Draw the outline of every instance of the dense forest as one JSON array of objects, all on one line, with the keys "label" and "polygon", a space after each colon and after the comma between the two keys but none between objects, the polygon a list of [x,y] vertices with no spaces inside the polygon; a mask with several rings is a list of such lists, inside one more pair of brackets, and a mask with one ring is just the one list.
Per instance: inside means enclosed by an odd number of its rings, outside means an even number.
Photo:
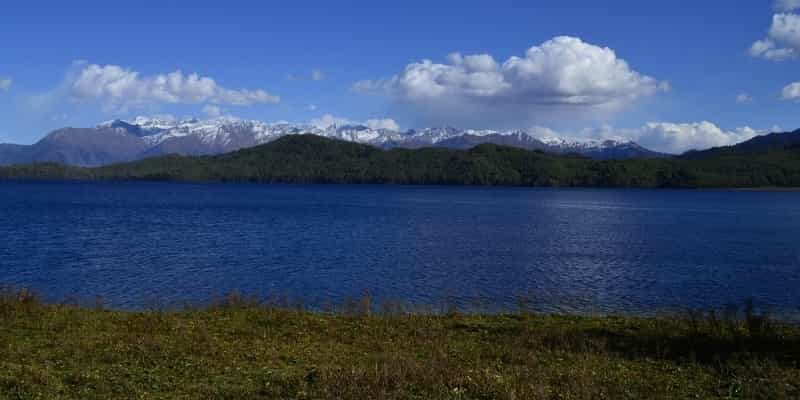
[{"label": "dense forest", "polygon": [[800,147],[789,145],[758,151],[715,151],[671,158],[597,161],[576,155],[558,155],[487,144],[467,150],[454,150],[439,148],[381,150],[371,146],[334,140],[311,135],[290,135],[267,144],[217,156],[167,156],[95,168],[79,168],[46,163],[14,166],[0,168],[0,179],[159,180],[243,182],[430,184],[548,186],[713,188],[718,187],[800,187]]}]

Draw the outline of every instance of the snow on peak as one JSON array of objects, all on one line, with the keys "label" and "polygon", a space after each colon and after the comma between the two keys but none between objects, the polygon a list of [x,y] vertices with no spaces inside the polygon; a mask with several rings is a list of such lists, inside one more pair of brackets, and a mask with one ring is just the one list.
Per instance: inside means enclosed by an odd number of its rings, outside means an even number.
[{"label": "snow on peak", "polygon": [[[323,124],[317,123],[299,124],[282,121],[273,123],[223,116],[205,120],[193,119],[179,119],[169,116],[138,117],[131,121],[109,121],[99,125],[134,131],[149,144],[155,146],[171,139],[192,136],[204,143],[217,145],[222,147],[239,143],[254,145],[266,143],[286,135],[295,134],[312,134],[342,140],[385,147],[402,146],[434,146],[448,140],[469,135],[491,141],[493,136],[505,136],[520,141],[522,146],[528,148],[541,148],[560,152],[601,150],[618,146],[623,146],[632,142],[614,139],[606,140],[565,138],[556,136],[554,131],[542,128],[533,128],[529,130],[510,130],[502,131],[486,129],[461,129],[450,127],[436,127],[400,132],[384,124],[369,126],[352,122]],[[508,144],[507,138],[503,143]]]},{"label": "snow on peak", "polygon": [[588,149],[595,148],[600,149],[616,147],[633,143],[629,141],[616,139],[587,139],[567,138],[552,136],[545,136],[536,138],[545,144],[551,146],[563,148]]},{"label": "snow on peak", "polygon": [[178,125],[180,121],[171,116],[166,116],[148,117],[140,116],[131,121],[124,121],[130,124],[138,126],[145,129],[170,129]]}]

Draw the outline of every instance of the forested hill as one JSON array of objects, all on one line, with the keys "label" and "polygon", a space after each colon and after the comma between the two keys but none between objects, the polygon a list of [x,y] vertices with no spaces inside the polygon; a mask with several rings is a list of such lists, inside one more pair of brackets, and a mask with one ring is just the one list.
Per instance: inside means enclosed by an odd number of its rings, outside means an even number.
[{"label": "forested hill", "polygon": [[267,144],[223,155],[198,157],[166,156],[96,168],[79,168],[50,164],[34,164],[0,168],[0,179],[170,180],[187,181],[318,183],[363,183],[552,186],[631,187],[677,187],[700,188],[727,187],[800,187],[800,148],[789,147],[761,152],[722,152],[700,157],[595,161],[581,156],[557,155],[489,144],[481,145],[469,150],[455,150],[440,148],[382,150],[371,146],[307,135],[290,135]]}]

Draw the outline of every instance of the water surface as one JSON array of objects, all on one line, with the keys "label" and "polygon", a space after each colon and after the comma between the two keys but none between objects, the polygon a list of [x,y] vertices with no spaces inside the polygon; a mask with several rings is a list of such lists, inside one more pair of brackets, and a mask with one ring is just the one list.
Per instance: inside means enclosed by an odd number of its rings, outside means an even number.
[{"label": "water surface", "polygon": [[53,299],[102,297],[106,303],[119,308],[141,308],[156,300],[163,303],[201,302],[233,290],[263,297],[290,297],[314,305],[365,296],[422,305],[449,303],[489,310],[515,310],[522,299],[543,311],[648,313],[674,308],[715,308],[749,299],[777,313],[792,313],[800,307],[800,192],[777,192],[494,188],[417,186],[265,185],[147,183],[100,183],[0,182],[0,283],[31,287]]}]

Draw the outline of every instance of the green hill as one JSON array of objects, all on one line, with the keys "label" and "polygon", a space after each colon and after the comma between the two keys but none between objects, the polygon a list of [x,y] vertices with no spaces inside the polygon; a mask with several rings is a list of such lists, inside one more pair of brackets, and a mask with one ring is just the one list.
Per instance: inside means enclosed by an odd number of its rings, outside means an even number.
[{"label": "green hill", "polygon": [[800,148],[790,146],[779,148],[771,147],[764,151],[716,151],[700,157],[595,161],[578,155],[558,155],[488,144],[480,145],[469,150],[455,150],[438,148],[382,150],[371,146],[329,139],[311,135],[290,135],[267,144],[217,156],[166,156],[95,168],[79,168],[48,164],[22,165],[0,168],[0,179],[162,180],[193,181],[311,183],[441,184],[466,185],[569,186],[602,187],[675,187],[698,188],[731,187],[800,187]]}]

